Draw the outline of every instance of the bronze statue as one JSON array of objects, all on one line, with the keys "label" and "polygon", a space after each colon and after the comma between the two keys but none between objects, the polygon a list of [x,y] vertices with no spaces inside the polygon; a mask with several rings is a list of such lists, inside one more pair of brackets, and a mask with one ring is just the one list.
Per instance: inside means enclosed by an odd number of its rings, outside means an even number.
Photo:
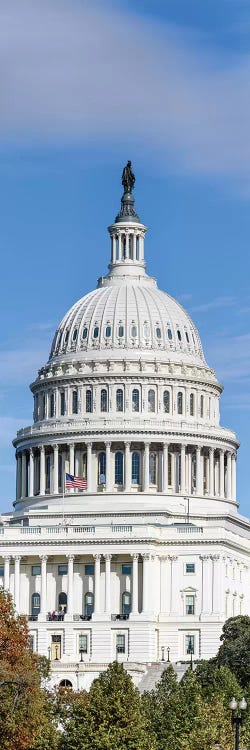
[{"label": "bronze statue", "polygon": [[122,184],[124,188],[124,193],[128,192],[128,193],[132,192],[134,186],[135,180],[135,176],[132,170],[131,165],[131,161],[128,161],[126,166],[124,167],[122,177]]}]

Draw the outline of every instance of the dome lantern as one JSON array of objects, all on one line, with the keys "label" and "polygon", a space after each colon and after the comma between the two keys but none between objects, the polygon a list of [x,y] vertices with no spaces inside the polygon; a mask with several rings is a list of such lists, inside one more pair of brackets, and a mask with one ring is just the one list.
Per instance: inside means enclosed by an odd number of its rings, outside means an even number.
[{"label": "dome lantern", "polygon": [[111,260],[109,268],[113,271],[122,267],[123,274],[126,267],[138,267],[141,273],[145,270],[144,253],[144,237],[147,230],[144,224],[141,223],[139,217],[134,208],[134,199],[133,192],[135,177],[129,160],[123,170],[122,177],[122,182],[124,190],[121,200],[121,209],[117,215],[114,223],[108,228],[111,238]]}]

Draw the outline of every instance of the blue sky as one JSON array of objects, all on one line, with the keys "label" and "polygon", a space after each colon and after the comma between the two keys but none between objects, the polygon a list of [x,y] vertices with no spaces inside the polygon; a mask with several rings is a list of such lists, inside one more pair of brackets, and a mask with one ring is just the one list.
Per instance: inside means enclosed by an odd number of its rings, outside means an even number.
[{"label": "blue sky", "polygon": [[34,379],[39,366],[46,360],[55,327],[71,304],[95,286],[97,277],[105,272],[109,257],[109,240],[105,229],[117,212],[121,195],[120,170],[130,157],[136,174],[136,203],[139,214],[149,228],[146,244],[147,270],[160,280],[160,286],[182,302],[198,326],[209,366],[214,367],[225,389],[221,401],[221,423],[235,429],[241,443],[238,459],[238,495],[242,513],[249,515],[248,474],[250,395],[250,265],[249,242],[250,218],[250,4],[249,0],[115,0],[59,0],[14,0],[0,6],[1,94],[0,145],[0,227],[1,277],[0,422],[1,510],[9,510],[15,491],[15,460],[11,441],[18,427],[31,423],[32,400],[28,385]]}]

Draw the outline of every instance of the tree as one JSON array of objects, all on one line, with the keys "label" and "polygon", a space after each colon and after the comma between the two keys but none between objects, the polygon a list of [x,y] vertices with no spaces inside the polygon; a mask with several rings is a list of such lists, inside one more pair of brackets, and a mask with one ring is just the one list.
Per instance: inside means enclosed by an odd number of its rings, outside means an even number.
[{"label": "tree", "polygon": [[227,666],[233,673],[236,677],[240,685],[244,688],[250,684],[250,617],[246,615],[229,618],[224,624],[221,637],[222,644],[219,649],[217,656],[215,660],[218,666]]},{"label": "tree", "polygon": [[62,735],[61,750],[154,750],[154,743],[149,733],[141,699],[139,692],[134,686],[131,678],[126,672],[121,664],[115,662],[92,683],[89,694],[84,692],[77,694],[71,705],[68,705],[68,714],[63,721],[64,732]]},{"label": "tree", "polygon": [[44,715],[44,696],[41,687],[41,669],[43,673],[45,667],[35,654],[31,653],[29,646],[28,628],[26,618],[20,616],[15,613],[10,594],[0,588],[0,676],[1,698],[0,723],[1,750],[30,750],[43,721]]}]

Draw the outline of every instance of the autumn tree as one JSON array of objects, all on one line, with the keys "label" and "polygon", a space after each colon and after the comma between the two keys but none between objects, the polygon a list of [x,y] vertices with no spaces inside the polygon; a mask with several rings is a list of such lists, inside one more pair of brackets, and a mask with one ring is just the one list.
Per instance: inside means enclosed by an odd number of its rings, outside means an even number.
[{"label": "autumn tree", "polygon": [[44,694],[41,688],[41,676],[46,668],[44,661],[40,661],[38,657],[30,651],[29,646],[28,628],[26,618],[20,616],[15,613],[10,594],[0,588],[0,685],[1,689],[0,724],[1,750],[30,750],[44,719]]},{"label": "autumn tree", "polygon": [[250,617],[246,615],[241,615],[228,619],[223,626],[221,638],[222,643],[219,649],[216,659],[217,666],[225,666],[229,667],[236,677],[240,685],[244,688],[250,686]]}]

